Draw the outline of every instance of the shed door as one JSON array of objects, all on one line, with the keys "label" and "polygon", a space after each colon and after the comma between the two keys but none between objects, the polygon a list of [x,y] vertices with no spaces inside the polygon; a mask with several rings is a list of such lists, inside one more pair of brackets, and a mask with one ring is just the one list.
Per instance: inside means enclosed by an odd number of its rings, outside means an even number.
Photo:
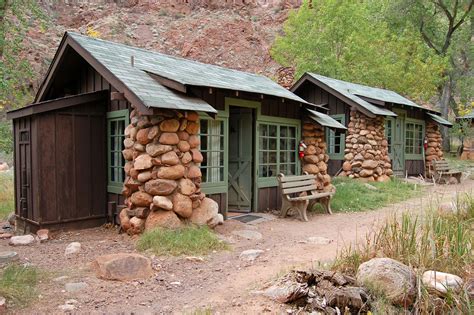
[{"label": "shed door", "polygon": [[16,136],[16,162],[17,168],[15,169],[16,175],[17,189],[16,193],[18,194],[17,203],[17,209],[16,214],[22,217],[30,217],[32,213],[31,174],[31,120],[29,117],[20,119],[16,122]]},{"label": "shed door", "polygon": [[228,207],[230,211],[234,210],[241,211],[250,211],[252,202],[252,179],[253,135],[253,110],[248,108],[230,107],[229,130],[229,157],[228,194]]},{"label": "shed door", "polygon": [[405,132],[405,118],[403,114],[398,114],[397,118],[388,118],[386,123],[387,133],[387,138],[389,139],[390,151],[390,155],[392,162],[392,170],[396,176],[403,176],[405,168],[405,154],[404,156],[405,148],[404,134]]}]

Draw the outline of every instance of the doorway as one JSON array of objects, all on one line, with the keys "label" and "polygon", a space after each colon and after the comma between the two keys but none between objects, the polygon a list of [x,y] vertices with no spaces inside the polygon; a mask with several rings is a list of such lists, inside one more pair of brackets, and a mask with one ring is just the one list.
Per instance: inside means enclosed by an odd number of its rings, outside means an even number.
[{"label": "doorway", "polygon": [[253,158],[254,154],[253,149],[254,145],[253,141],[254,137],[254,110],[250,108],[236,107],[229,107],[229,153],[228,168],[229,172],[228,177],[228,210],[236,212],[252,212],[253,186]]},{"label": "doorway", "polygon": [[392,162],[392,169],[395,176],[404,176],[405,170],[405,113],[397,112],[398,117],[392,118],[387,118],[386,123],[386,131],[387,139],[389,143],[389,151]]}]

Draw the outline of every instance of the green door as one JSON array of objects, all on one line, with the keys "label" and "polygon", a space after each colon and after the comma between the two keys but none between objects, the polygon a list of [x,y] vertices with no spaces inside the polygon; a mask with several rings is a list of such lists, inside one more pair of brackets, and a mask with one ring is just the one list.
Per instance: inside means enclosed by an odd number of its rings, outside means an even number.
[{"label": "green door", "polygon": [[229,211],[251,211],[252,199],[252,173],[253,168],[252,164],[253,150],[253,109],[247,108],[231,107],[229,121],[229,157],[228,168],[229,172],[228,179],[228,207]]},{"label": "green door", "polygon": [[394,118],[386,118],[386,137],[389,143],[389,151],[392,162],[392,169],[395,176],[404,176],[405,166],[405,143],[404,139],[405,129],[405,115],[402,113],[397,113],[398,116]]}]

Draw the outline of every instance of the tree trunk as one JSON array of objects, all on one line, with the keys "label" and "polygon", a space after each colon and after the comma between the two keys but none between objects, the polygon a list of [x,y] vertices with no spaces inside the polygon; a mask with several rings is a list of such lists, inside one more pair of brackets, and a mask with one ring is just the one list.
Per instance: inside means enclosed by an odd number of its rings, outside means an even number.
[{"label": "tree trunk", "polygon": [[[440,107],[441,116],[448,120],[449,106],[452,93],[452,80],[450,75],[445,83],[443,87],[441,96],[438,102],[439,109]],[[442,143],[443,151],[448,152],[450,151],[450,139],[449,137],[448,128],[442,125],[440,129],[442,135],[443,141]]]}]

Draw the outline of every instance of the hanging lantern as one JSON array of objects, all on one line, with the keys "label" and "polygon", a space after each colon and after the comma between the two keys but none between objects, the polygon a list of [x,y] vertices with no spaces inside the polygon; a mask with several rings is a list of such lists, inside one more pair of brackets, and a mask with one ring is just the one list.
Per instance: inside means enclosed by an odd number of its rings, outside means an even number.
[{"label": "hanging lantern", "polygon": [[303,159],[305,154],[304,152],[307,147],[303,140],[301,140],[298,147],[299,158],[302,159]]}]

